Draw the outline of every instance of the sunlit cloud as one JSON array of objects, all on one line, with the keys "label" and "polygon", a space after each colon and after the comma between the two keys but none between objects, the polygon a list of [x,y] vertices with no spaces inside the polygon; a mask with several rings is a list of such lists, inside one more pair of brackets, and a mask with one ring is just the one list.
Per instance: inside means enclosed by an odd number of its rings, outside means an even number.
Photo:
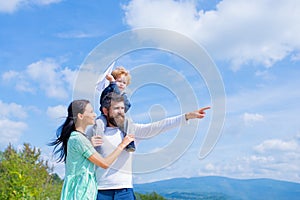
[{"label": "sunlit cloud", "polygon": [[73,83],[77,74],[77,70],[72,70],[67,67],[62,67],[59,63],[52,59],[44,59],[46,60],[41,60],[33,63],[27,66],[26,70],[18,72],[16,71],[9,71],[5,72],[2,76],[2,80],[8,82],[14,82],[16,90],[24,92],[28,92],[34,94],[40,90],[44,92],[47,97],[59,99],[67,99],[70,90],[72,89]]},{"label": "sunlit cloud", "polygon": [[5,103],[0,100],[0,108],[1,112],[0,115],[0,119],[10,118],[23,119],[27,117],[28,116],[25,108],[21,105],[14,103]]},{"label": "sunlit cloud", "polygon": [[[230,61],[232,69],[237,70],[243,65],[252,64],[260,64],[266,67],[271,67],[275,63],[289,56],[299,55],[300,44],[299,40],[300,30],[298,24],[298,20],[300,16],[300,9],[299,2],[292,0],[271,2],[273,1],[259,0],[252,1],[242,0],[238,1],[234,0],[223,0],[216,5],[216,10],[211,10],[205,11],[197,9],[196,1],[184,1],[164,0],[160,1],[146,0],[133,0],[123,6],[125,13],[125,21],[131,28],[151,27],[155,27],[173,30],[186,35],[192,38],[204,46],[213,57],[221,60]],[[165,12],[170,9],[173,12]]]},{"label": "sunlit cloud", "polygon": [[260,144],[254,147],[254,150],[258,152],[263,153],[267,151],[297,151],[295,150],[299,149],[299,145],[296,140],[285,141],[278,139],[270,139],[272,140],[267,140]]},{"label": "sunlit cloud", "polygon": [[27,108],[26,108],[21,105],[14,103],[8,103],[2,102],[0,99],[0,111],[1,109],[0,118],[0,147],[5,146],[10,143],[17,143],[22,135],[22,134],[28,127],[28,125],[24,122],[19,120],[23,120],[27,118],[28,116],[27,112]]},{"label": "sunlit cloud", "polygon": [[259,122],[264,120],[264,118],[261,114],[253,113],[246,113],[248,112],[244,113],[243,118],[244,122],[246,125],[250,125],[252,123]]},{"label": "sunlit cloud", "polygon": [[26,123],[18,121],[14,121],[7,119],[0,119],[0,144],[1,146],[5,146],[10,143],[17,143],[19,140],[24,130],[28,128],[28,126]]},{"label": "sunlit cloud", "polygon": [[18,77],[19,73],[15,71],[11,70],[6,72],[2,75],[2,80],[4,81],[8,81],[17,77]]},{"label": "sunlit cloud", "polygon": [[57,105],[59,106],[49,107],[48,108],[46,114],[47,112],[47,116],[48,116],[52,119],[56,119],[64,117],[68,116],[67,115],[67,107],[63,105]]}]

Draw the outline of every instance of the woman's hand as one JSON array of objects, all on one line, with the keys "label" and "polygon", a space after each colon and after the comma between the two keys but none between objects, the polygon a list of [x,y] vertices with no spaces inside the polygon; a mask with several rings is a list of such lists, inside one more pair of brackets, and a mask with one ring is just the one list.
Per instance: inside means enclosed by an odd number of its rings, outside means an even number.
[{"label": "woman's hand", "polygon": [[131,142],[134,141],[134,134],[127,134],[124,138],[119,146],[122,150],[123,149]]}]

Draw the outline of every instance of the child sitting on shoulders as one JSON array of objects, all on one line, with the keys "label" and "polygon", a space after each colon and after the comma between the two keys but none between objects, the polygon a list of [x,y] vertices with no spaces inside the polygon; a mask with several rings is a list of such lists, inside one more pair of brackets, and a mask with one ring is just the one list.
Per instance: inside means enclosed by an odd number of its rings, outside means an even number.
[{"label": "child sitting on shoulders", "polygon": [[[102,104],[103,99],[108,93],[113,92],[114,92],[123,96],[124,100],[125,108],[125,113],[128,111],[131,106],[131,105],[125,92],[125,91],[127,87],[130,83],[131,79],[131,77],[129,73],[125,68],[121,66],[122,67],[117,67],[116,69],[112,71],[112,73],[107,75],[106,78],[110,83],[103,91],[100,98],[100,104],[101,106]],[[102,106],[100,108],[101,114],[103,114],[102,107]]]},{"label": "child sitting on shoulders", "polygon": [[[125,113],[128,111],[131,106],[130,102],[125,91],[131,80],[131,77],[129,73],[124,67],[120,66],[113,70],[111,74],[106,75],[106,79],[111,83],[102,91],[100,98],[100,110],[101,114],[96,120],[95,124],[92,128],[92,129],[87,132],[87,136],[92,137],[95,133],[98,138],[95,143],[92,138],[91,138],[92,142],[98,152],[98,147],[102,144],[101,135],[104,132],[107,125],[107,121],[106,118],[103,113],[103,109],[102,104],[103,106],[103,100],[106,95],[112,92],[114,92],[121,95],[124,99]],[[135,151],[135,144],[131,143],[127,146],[126,150],[129,151]],[[121,130],[124,132],[124,136],[126,135],[125,130]]]}]

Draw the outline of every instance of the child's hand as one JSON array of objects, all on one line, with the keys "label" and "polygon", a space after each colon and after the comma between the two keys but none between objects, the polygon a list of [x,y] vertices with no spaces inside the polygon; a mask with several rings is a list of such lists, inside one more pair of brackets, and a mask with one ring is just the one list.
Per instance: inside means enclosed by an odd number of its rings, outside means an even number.
[{"label": "child's hand", "polygon": [[107,76],[106,74],[106,79],[110,82],[114,82],[115,81],[114,77],[110,74],[108,74]]}]

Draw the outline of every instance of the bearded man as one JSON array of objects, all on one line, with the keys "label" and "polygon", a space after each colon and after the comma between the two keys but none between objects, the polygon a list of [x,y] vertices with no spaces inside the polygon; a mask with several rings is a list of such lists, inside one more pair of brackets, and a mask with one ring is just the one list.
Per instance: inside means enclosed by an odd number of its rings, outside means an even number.
[{"label": "bearded man", "polygon": [[[107,120],[107,126],[103,134],[98,131],[104,129],[97,129],[97,119],[93,128],[89,129],[86,134],[93,139],[91,139],[94,146],[102,144],[95,149],[104,157],[108,156],[122,140],[124,136],[124,132],[127,128],[123,126],[129,122],[125,118],[125,111],[124,100],[122,96],[112,92],[105,96],[101,106],[102,106],[103,112]],[[100,168],[96,169],[98,192],[97,200],[119,200],[123,199],[130,200],[134,200],[135,198],[133,190],[132,175],[132,152],[128,151],[123,151],[115,162],[108,169],[104,170]],[[200,118],[198,119],[205,117],[205,110],[210,109],[210,107],[206,107],[195,111],[173,117],[166,118],[157,122],[146,124],[140,124],[130,123],[130,134],[135,134],[135,140],[138,144],[138,140],[147,139],[176,127],[186,124],[189,119]],[[101,139],[94,139],[94,135],[101,135]]]}]

